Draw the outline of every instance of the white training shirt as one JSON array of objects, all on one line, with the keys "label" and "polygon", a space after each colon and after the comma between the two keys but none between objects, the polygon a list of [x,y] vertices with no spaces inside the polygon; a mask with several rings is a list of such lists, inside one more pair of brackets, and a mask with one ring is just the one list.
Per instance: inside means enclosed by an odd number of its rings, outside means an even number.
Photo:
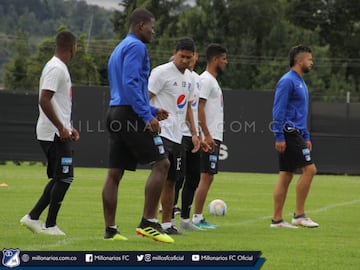
[{"label": "white training shirt", "polygon": [[[200,76],[194,71],[190,71],[192,76],[192,85],[194,89],[193,97],[188,103],[191,107],[193,114],[195,127],[196,129],[196,133],[199,134],[198,110],[199,98],[201,86],[200,81]],[[191,137],[192,135],[188,126],[184,125],[183,131],[183,135]]]},{"label": "white training shirt", "polygon": [[[70,75],[66,64],[54,55],[45,65],[42,71],[39,87],[39,98],[42,90],[49,90],[54,92],[51,102],[58,118],[69,131],[71,130],[71,118],[72,96],[72,87]],[[59,137],[59,133],[57,129],[47,117],[39,105],[39,115],[36,128],[37,139],[45,141],[53,141],[56,133]]]},{"label": "white training shirt", "polygon": [[149,91],[155,95],[150,101],[151,105],[156,107],[166,109],[169,113],[167,120],[160,121],[161,131],[160,136],[164,137],[173,142],[181,144],[183,127],[185,124],[188,101],[193,98],[193,90],[191,82],[191,74],[189,70],[187,70],[183,73],[181,73],[172,61],[171,62],[163,64],[154,68],[151,72],[148,85]]},{"label": "white training shirt", "polygon": [[223,100],[223,96],[222,91],[215,77],[207,71],[205,71],[200,75],[201,81],[200,79],[201,84],[200,99],[206,99],[205,109],[206,123],[211,136],[215,139],[220,140],[218,141],[223,141],[224,121]]}]

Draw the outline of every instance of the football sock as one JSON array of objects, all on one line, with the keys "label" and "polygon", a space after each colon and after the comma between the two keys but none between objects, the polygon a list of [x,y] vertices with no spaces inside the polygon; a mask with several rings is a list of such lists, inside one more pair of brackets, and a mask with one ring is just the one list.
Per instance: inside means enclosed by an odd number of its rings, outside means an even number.
[{"label": "football sock", "polygon": [[199,223],[202,219],[203,221],[203,215],[201,214],[194,214],[193,217],[192,221],[194,222],[192,223]]},{"label": "football sock", "polygon": [[46,227],[51,227],[56,225],[56,221],[58,213],[65,195],[70,185],[69,183],[64,182],[60,180],[61,181],[56,181],[51,191],[51,195],[48,214],[46,222]]},{"label": "football sock", "polygon": [[164,222],[166,223],[162,223],[161,225],[164,230],[165,230],[171,227],[172,225],[172,223],[170,222]]},{"label": "football sock", "polygon": [[31,219],[38,220],[40,216],[45,209],[49,204],[50,200],[51,192],[52,189],[54,184],[55,184],[55,180],[53,179],[51,179],[45,187],[43,193],[38,201],[34,207],[30,212],[29,214],[31,218]]}]

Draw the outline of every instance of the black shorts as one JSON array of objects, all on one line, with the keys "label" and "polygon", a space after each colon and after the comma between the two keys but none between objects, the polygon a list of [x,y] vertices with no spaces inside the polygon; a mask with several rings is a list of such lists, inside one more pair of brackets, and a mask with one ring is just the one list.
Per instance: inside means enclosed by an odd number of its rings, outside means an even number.
[{"label": "black shorts", "polygon": [[188,136],[183,136],[182,141],[182,158],[180,175],[180,179],[186,178],[187,179],[199,179],[200,177],[200,151],[198,151],[194,153],[192,151],[194,146],[192,141],[192,137]]},{"label": "black shorts", "polygon": [[284,153],[279,153],[279,170],[287,172],[295,172],[299,168],[305,167],[305,166],[313,164],[310,152],[305,143],[304,139],[298,131],[293,130],[289,131],[284,132],[286,144],[286,149]]},{"label": "black shorts", "polygon": [[62,142],[59,137],[55,135],[54,141],[43,141],[39,140],[40,145],[47,159],[47,175],[49,179],[58,179],[65,182],[71,183],[73,179],[73,156],[72,143],[71,141],[67,142]]},{"label": "black shorts", "polygon": [[164,144],[166,154],[170,162],[170,166],[168,172],[167,180],[176,182],[175,181],[179,178],[182,159],[182,145],[171,141],[166,138],[162,137]]},{"label": "black shorts", "polygon": [[108,145],[109,149],[109,168],[119,168],[119,169],[135,171],[138,163],[143,164],[151,164],[159,160],[166,158],[163,142],[161,137],[151,135],[149,131],[145,128],[145,123],[133,110],[130,106],[115,106],[108,109],[106,120],[106,126],[109,133],[109,141]]},{"label": "black shorts", "polygon": [[214,151],[212,153],[208,153],[201,151],[200,154],[200,163],[201,173],[217,174],[218,173],[218,169],[219,155],[221,141],[217,140],[215,140],[215,144],[216,144]]}]

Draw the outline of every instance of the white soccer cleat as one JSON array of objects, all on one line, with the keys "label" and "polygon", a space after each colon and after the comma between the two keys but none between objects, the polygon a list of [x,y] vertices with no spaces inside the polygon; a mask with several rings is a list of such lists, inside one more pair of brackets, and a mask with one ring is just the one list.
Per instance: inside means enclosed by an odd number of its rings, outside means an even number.
[{"label": "white soccer cleat", "polygon": [[189,231],[204,230],[199,227],[195,226],[191,221],[185,222],[187,221],[180,220],[180,224],[179,226],[180,230],[191,230]]},{"label": "white soccer cleat", "polygon": [[314,228],[319,227],[319,224],[313,221],[308,217],[304,216],[296,218],[292,218],[292,224],[294,225],[301,226],[309,228]]},{"label": "white soccer cleat", "polygon": [[285,228],[296,229],[299,227],[289,224],[288,222],[282,221],[281,222],[273,223],[273,221],[270,225],[271,228]]},{"label": "white soccer cleat", "polygon": [[43,227],[41,233],[41,234],[52,235],[64,236],[66,234],[56,225],[52,227]]},{"label": "white soccer cleat", "polygon": [[25,226],[30,230],[35,233],[40,233],[42,230],[43,226],[43,222],[40,220],[35,220],[31,219],[29,215],[28,214],[26,215],[20,219],[20,223]]}]

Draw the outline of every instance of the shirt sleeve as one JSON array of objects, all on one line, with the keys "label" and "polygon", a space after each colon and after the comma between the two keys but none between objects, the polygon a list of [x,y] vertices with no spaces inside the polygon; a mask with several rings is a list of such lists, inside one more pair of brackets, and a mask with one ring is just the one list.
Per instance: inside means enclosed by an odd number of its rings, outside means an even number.
[{"label": "shirt sleeve", "polygon": [[126,86],[128,94],[127,96],[131,105],[133,109],[143,120],[146,123],[150,121],[154,118],[153,112],[154,112],[149,103],[149,99],[144,95],[148,95],[147,85],[143,85],[144,81],[141,79],[144,74],[143,66],[144,60],[147,57],[146,48],[137,44],[130,48],[124,59],[124,66],[126,67],[124,70],[122,79]]},{"label": "shirt sleeve", "polygon": [[289,94],[291,90],[291,82],[292,81],[283,79],[279,81],[276,87],[275,94],[274,102],[272,111],[273,117],[272,129],[275,136],[277,142],[285,141],[284,132],[285,118],[286,110],[289,98]]},{"label": "shirt sleeve", "polygon": [[206,100],[210,97],[212,89],[212,86],[210,80],[206,78],[201,78],[200,83],[201,81],[201,89],[199,97],[202,99],[206,99]]},{"label": "shirt sleeve", "polygon": [[164,87],[165,80],[164,80],[166,76],[165,77],[163,71],[162,73],[159,67],[157,67],[152,70],[149,78],[149,82],[148,87],[149,91],[155,95],[157,95],[161,92]]}]

